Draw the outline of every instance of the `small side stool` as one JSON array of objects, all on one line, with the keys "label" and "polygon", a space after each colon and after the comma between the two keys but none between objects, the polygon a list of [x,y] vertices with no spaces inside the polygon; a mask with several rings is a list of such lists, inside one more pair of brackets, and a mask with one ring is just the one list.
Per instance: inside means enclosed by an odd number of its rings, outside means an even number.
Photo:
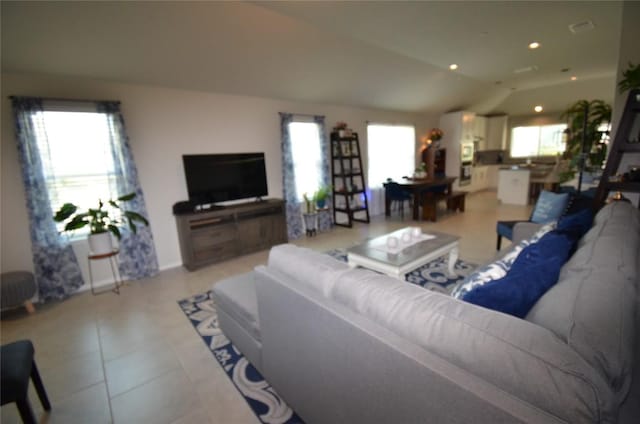
[{"label": "small side stool", "polygon": [[112,252],[100,254],[89,253],[87,258],[90,277],[90,285],[91,291],[93,295],[100,294],[108,291],[104,291],[96,292],[94,288],[93,282],[92,261],[99,260],[108,259],[114,280],[114,288],[110,291],[112,291],[119,295],[120,293],[119,289],[124,283],[118,269],[117,256],[119,253],[119,249],[114,249]]},{"label": "small side stool", "polygon": [[31,340],[21,340],[0,347],[0,361],[1,383],[0,381],[1,392],[0,396],[2,405],[15,402],[22,420],[26,424],[36,424],[36,420],[28,398],[28,393],[29,377],[32,380],[36,391],[44,410],[51,411],[51,406],[34,360],[34,355],[35,351]]},{"label": "small side stool", "polygon": [[36,285],[34,276],[31,272],[23,271],[14,271],[1,274],[1,290],[0,294],[1,298],[1,309],[16,307],[24,304],[26,311],[33,314],[35,309],[30,299],[36,294]]}]

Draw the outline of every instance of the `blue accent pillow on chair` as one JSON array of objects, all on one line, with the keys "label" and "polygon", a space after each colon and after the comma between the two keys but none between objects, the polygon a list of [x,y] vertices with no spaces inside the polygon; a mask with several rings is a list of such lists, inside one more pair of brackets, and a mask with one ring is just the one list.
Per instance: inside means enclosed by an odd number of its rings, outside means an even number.
[{"label": "blue accent pillow on chair", "polygon": [[543,294],[557,282],[561,268],[567,260],[575,242],[572,236],[554,230],[542,237],[539,242],[525,247],[516,259],[508,273],[502,278],[474,288],[463,296],[461,300],[491,309],[523,318]]},{"label": "blue accent pillow on chair", "polygon": [[569,200],[569,193],[555,193],[543,190],[540,194],[531,217],[530,221],[535,223],[542,224],[559,219],[565,210]]}]

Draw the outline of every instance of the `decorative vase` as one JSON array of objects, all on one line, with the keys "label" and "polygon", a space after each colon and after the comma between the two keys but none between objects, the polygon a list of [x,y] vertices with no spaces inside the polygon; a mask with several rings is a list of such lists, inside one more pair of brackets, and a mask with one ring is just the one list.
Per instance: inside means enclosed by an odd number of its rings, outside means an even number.
[{"label": "decorative vase", "polygon": [[98,255],[110,253],[113,251],[113,247],[111,238],[111,234],[108,232],[103,232],[105,233],[91,234],[89,235],[88,239],[90,251],[91,255]]},{"label": "decorative vase", "polygon": [[326,199],[320,199],[316,200],[316,205],[318,209],[323,209],[325,207],[326,203]]}]

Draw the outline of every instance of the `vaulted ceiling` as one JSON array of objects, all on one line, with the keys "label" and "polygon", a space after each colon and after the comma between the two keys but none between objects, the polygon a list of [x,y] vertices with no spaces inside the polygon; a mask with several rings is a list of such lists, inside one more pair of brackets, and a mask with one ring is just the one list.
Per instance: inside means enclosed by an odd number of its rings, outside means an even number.
[{"label": "vaulted ceiling", "polygon": [[[438,113],[456,109],[470,109],[482,113],[530,114],[535,104],[541,104],[549,111],[560,111],[579,98],[613,99],[619,45],[622,3],[613,1],[493,2],[331,2],[327,1],[271,2],[22,2],[2,1],[2,71],[72,76],[185,89],[416,112]],[[534,40],[542,45],[533,51],[526,46]],[[460,66],[454,72],[448,68],[453,62]],[[569,29],[572,24],[578,24],[576,33]]]}]

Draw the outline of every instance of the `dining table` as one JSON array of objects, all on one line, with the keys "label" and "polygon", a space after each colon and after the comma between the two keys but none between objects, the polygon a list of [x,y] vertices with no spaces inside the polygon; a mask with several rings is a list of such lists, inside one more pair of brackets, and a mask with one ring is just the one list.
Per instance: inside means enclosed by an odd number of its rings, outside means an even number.
[{"label": "dining table", "polygon": [[[400,188],[410,193],[413,197],[413,220],[420,220],[420,205],[422,205],[423,197],[429,194],[436,187],[444,186],[445,190],[444,193],[452,193],[452,185],[458,177],[445,177],[425,178],[420,178],[404,177],[396,179],[388,179],[388,182],[394,182],[398,184]],[[386,189],[385,191],[385,216],[390,216],[390,209],[391,201]],[[382,183],[385,188],[387,183]]]}]

